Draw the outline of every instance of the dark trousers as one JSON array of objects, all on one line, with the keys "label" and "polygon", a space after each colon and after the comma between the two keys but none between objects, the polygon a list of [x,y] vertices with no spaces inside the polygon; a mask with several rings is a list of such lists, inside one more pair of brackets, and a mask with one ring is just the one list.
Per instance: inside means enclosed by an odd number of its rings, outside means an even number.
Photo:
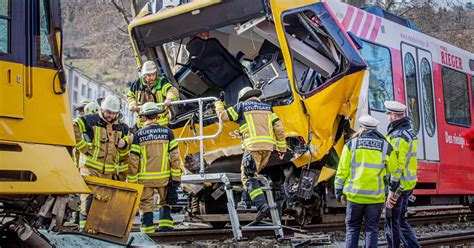
[{"label": "dark trousers", "polygon": [[400,243],[403,242],[403,246],[409,248],[416,248],[420,246],[414,233],[406,218],[407,207],[408,203],[408,199],[412,192],[412,189],[407,191],[403,191],[398,200],[396,204],[392,210],[392,217],[386,217],[385,231],[387,242],[388,247],[400,247]]},{"label": "dark trousers", "polygon": [[346,217],[345,221],[346,225],[346,240],[345,247],[349,248],[358,247],[359,236],[362,223],[363,219],[365,222],[365,247],[377,247],[378,241],[378,235],[379,223],[383,207],[383,203],[371,204],[360,204],[349,201],[347,201],[346,212]]}]

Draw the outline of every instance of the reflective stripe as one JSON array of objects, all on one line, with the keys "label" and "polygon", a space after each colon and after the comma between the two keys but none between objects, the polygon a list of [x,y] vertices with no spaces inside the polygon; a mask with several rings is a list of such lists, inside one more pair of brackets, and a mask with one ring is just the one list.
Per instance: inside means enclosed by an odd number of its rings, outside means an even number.
[{"label": "reflective stripe", "polygon": [[338,184],[344,184],[344,179],[340,178],[335,178],[335,182]]},{"label": "reflective stripe", "polygon": [[253,200],[260,195],[264,194],[263,193],[263,190],[260,188],[259,188],[252,190],[249,194],[249,195],[251,199],[252,200]]},{"label": "reflective stripe", "polygon": [[143,145],[141,148],[141,154],[143,154],[143,156],[141,156],[140,163],[141,174],[142,173],[146,173],[147,157],[146,149],[146,145]]},{"label": "reflective stripe", "polygon": [[341,184],[335,184],[335,189],[343,189],[343,185]]},{"label": "reflective stripe", "polygon": [[286,147],[286,141],[278,141],[277,139],[276,143],[277,147],[282,148]]},{"label": "reflective stripe", "polygon": [[351,166],[360,167],[364,167],[368,168],[379,169],[381,170],[385,168],[386,167],[382,164],[375,164],[367,163],[363,162],[365,163],[357,163],[351,164]]},{"label": "reflective stripe", "polygon": [[238,119],[238,115],[234,108],[232,107],[231,107],[227,109],[227,111],[233,121],[236,121]]},{"label": "reflective stripe", "polygon": [[81,133],[85,133],[86,131],[85,125],[82,119],[81,118],[77,118],[76,121],[76,122],[78,125]]},{"label": "reflective stripe", "polygon": [[168,144],[163,144],[162,151],[162,158],[161,171],[168,171]]},{"label": "reflective stripe", "polygon": [[378,195],[385,194],[385,190],[384,189],[374,190],[369,190],[355,189],[346,187],[344,190],[346,192],[355,194],[368,195]]},{"label": "reflective stripe", "polygon": [[171,175],[174,176],[181,176],[181,169],[171,169]]},{"label": "reflective stripe", "polygon": [[405,166],[405,170],[407,174],[406,176],[412,176],[410,171],[409,170],[409,164],[412,156],[415,155],[416,157],[416,151],[414,154],[412,151],[413,143],[413,139],[412,141],[411,137],[408,132],[407,133],[405,129],[405,131],[403,131],[408,138],[409,140],[409,148],[407,154]]},{"label": "reflective stripe", "polygon": [[138,176],[137,175],[133,176],[128,175],[127,178],[127,182],[132,183],[136,183],[138,179]]},{"label": "reflective stripe", "polygon": [[86,146],[87,144],[84,138],[82,137],[80,141],[77,143],[76,148],[80,150]]},{"label": "reflective stripe", "polygon": [[81,154],[80,161],[80,163],[92,168],[102,171],[104,168],[105,165],[105,172],[114,172],[115,170],[115,164],[108,164],[102,163],[98,161],[94,160],[90,158],[86,155],[85,154]]},{"label": "reflective stripe", "polygon": [[247,130],[248,132],[248,124],[246,123],[242,125],[239,127],[240,134],[241,132],[242,134],[246,132]]},{"label": "reflective stripe", "polygon": [[275,144],[275,140],[274,139],[270,137],[261,136],[258,138],[249,138],[245,139],[243,143],[244,147],[245,147],[252,144],[259,143],[268,143]]},{"label": "reflective stripe", "polygon": [[154,226],[151,226],[147,227],[140,227],[140,232],[147,234],[153,233],[155,232],[155,228]]},{"label": "reflective stripe", "polygon": [[140,153],[141,147],[140,146],[136,144],[132,144],[130,152],[131,151],[133,151],[137,153]]},{"label": "reflective stripe", "polygon": [[253,120],[252,116],[249,114],[245,114],[245,118],[247,123],[249,127],[249,130],[250,138],[255,138],[257,136]]},{"label": "reflective stripe", "polygon": [[417,180],[417,175],[412,175],[410,176],[402,176],[401,179],[402,181],[406,181]]},{"label": "reflective stripe", "polygon": [[120,157],[124,157],[124,156],[128,155],[128,150],[118,150],[118,153]]},{"label": "reflective stripe", "polygon": [[390,178],[391,181],[394,182],[399,182],[400,180],[400,178],[397,178],[393,173]]},{"label": "reflective stripe", "polygon": [[159,222],[159,227],[167,227],[174,228],[174,224],[172,220],[160,219]]},{"label": "reflective stripe", "polygon": [[138,173],[138,180],[145,180],[158,179],[169,178],[170,176],[170,171],[165,171],[163,172],[150,172]]},{"label": "reflective stripe", "polygon": [[121,164],[123,165],[118,165],[117,168],[118,172],[124,172],[128,170],[128,166],[130,165],[126,164]]},{"label": "reflective stripe", "polygon": [[95,131],[94,132],[95,149],[93,153],[93,158],[91,159],[97,160],[100,149],[100,127],[96,126],[94,126]]},{"label": "reflective stripe", "polygon": [[271,116],[271,121],[273,122],[279,119],[277,115],[274,113],[272,113]]},{"label": "reflective stripe", "polygon": [[223,110],[224,109],[224,105],[223,102],[219,102],[221,101],[215,103],[215,105],[216,109],[219,110]]}]

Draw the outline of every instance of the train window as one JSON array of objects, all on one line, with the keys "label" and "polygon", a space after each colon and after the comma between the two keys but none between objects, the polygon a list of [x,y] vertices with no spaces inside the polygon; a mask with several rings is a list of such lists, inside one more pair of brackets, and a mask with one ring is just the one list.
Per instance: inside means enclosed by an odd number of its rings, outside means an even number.
[{"label": "train window", "polygon": [[53,66],[52,44],[50,39],[51,37],[50,29],[49,10],[48,0],[41,0],[39,7],[39,38],[37,38],[37,56],[38,64],[48,66]]},{"label": "train window", "polygon": [[404,63],[405,76],[406,92],[407,102],[408,114],[412,121],[413,128],[416,134],[419,132],[420,122],[419,104],[417,86],[416,72],[415,61],[411,53],[406,53]]},{"label": "train window", "polygon": [[442,71],[442,75],[443,93],[445,104],[445,111],[446,119],[447,123],[454,125],[467,126],[471,126],[470,106],[469,101],[468,84],[467,77],[465,74],[443,66]]},{"label": "train window", "polygon": [[10,24],[11,20],[10,13],[10,5],[9,0],[0,0],[0,53],[10,53],[10,40],[11,36],[10,31]]},{"label": "train window", "polygon": [[391,63],[391,58],[389,49],[384,47],[373,44],[372,43],[364,42],[364,47],[360,50],[362,55],[366,60],[369,65],[370,69],[369,86],[369,94],[368,98],[369,102],[369,106],[371,110],[375,110],[384,111],[384,102],[387,100],[393,100],[394,96],[392,72]]},{"label": "train window", "polygon": [[434,106],[433,93],[432,78],[431,67],[427,59],[423,58],[421,62],[420,71],[421,69],[422,91],[423,110],[424,116],[424,122],[426,129],[427,134],[431,137],[433,137],[435,130],[435,119]]}]

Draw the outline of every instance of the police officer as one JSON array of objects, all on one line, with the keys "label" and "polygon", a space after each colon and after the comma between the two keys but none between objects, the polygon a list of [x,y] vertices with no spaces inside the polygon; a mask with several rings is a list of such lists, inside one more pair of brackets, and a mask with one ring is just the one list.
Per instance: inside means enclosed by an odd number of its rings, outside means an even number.
[{"label": "police officer", "polygon": [[400,239],[403,243],[404,247],[420,247],[415,235],[408,222],[405,217],[407,210],[408,200],[417,182],[417,148],[418,142],[416,134],[410,124],[409,118],[405,116],[406,106],[400,102],[394,101],[387,101],[384,103],[389,122],[387,138],[392,145],[398,157],[397,162],[401,172],[400,184],[403,190],[397,201],[387,201],[387,208],[392,208],[392,212],[391,216],[386,216],[385,230],[388,247],[400,247]]},{"label": "police officer", "polygon": [[259,172],[265,167],[269,160],[272,151],[278,150],[280,159],[282,159],[286,150],[286,144],[284,130],[282,123],[278,117],[273,111],[271,105],[261,102],[259,98],[262,92],[258,89],[253,89],[250,87],[245,87],[238,92],[238,104],[225,110],[224,105],[221,101],[217,101],[215,105],[217,113],[223,121],[233,121],[238,123],[240,132],[242,138],[244,151],[241,168],[241,181],[247,193],[258,209],[257,217],[255,222],[259,222],[269,214],[269,207],[257,177]]},{"label": "police officer", "polygon": [[137,182],[144,185],[141,201],[139,206],[142,213],[142,217],[141,232],[149,234],[155,232],[153,221],[153,195],[156,190],[159,196],[158,204],[160,208],[159,227],[159,231],[168,231],[174,228],[171,213],[170,204],[174,204],[177,199],[176,189],[180,183],[181,179],[181,171],[178,145],[171,130],[165,127],[159,125],[156,121],[164,111],[158,108],[155,103],[149,103],[143,104],[141,116],[145,117],[144,127],[134,133],[132,145],[130,152],[130,162],[128,180],[130,182]]},{"label": "police officer", "polygon": [[364,115],[359,118],[361,129],[350,139],[346,143],[343,149],[339,163],[335,179],[335,192],[336,198],[346,205],[346,247],[358,247],[359,235],[363,218],[365,221],[365,247],[377,247],[378,239],[378,230],[379,222],[385,200],[385,190],[384,175],[394,173],[390,183],[390,191],[395,191],[398,186],[400,174],[395,173],[397,169],[396,156],[391,145],[376,129],[379,122],[369,115]]},{"label": "police officer", "polygon": [[[138,128],[141,128],[143,124],[143,119],[139,118],[139,105],[142,105],[147,102],[164,103],[165,107],[169,107],[171,105],[171,101],[175,101],[179,99],[179,93],[176,87],[171,84],[165,76],[159,75],[157,65],[152,61],[146,61],[141,68],[141,77],[136,80],[130,87],[127,96],[130,111],[137,113],[137,124]],[[169,113],[167,110],[165,114],[161,114],[157,120],[161,126],[167,126],[169,121]]]},{"label": "police officer", "polygon": [[[76,147],[81,153],[79,161],[80,172],[83,177],[88,176],[92,176],[111,179],[116,167],[115,160],[117,155],[128,156],[127,142],[128,138],[128,125],[117,122],[117,116],[120,109],[120,100],[114,96],[109,96],[102,102],[100,111],[93,114],[87,115],[77,118],[74,122],[74,129],[76,141]],[[80,226],[82,229],[85,225],[88,210],[92,201],[92,195],[81,195],[81,217]]]}]

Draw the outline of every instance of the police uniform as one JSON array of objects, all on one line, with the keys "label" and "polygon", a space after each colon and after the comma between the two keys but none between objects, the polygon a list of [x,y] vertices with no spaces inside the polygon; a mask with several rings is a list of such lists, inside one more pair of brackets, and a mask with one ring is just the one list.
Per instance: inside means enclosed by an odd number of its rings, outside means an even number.
[{"label": "police uniform", "polygon": [[[146,83],[143,77],[138,78],[131,86],[127,94],[128,105],[130,109],[139,105],[142,105],[147,102],[162,103],[167,99],[174,101],[179,100],[179,93],[176,87],[171,84],[166,77],[157,75],[156,81],[152,83]],[[157,73],[157,68],[155,63],[151,61],[148,61],[144,63],[142,70],[142,75],[150,73]],[[170,116],[169,111],[166,111],[165,114],[160,115],[156,122],[162,126],[168,126]],[[143,124],[143,121],[137,113],[137,127],[141,128]]]},{"label": "police uniform", "polygon": [[[171,230],[174,228],[169,203],[167,200],[167,195],[172,185],[175,189],[181,180],[181,171],[178,145],[171,130],[165,127],[158,125],[155,120],[147,120],[142,128],[134,133],[132,145],[130,152],[130,164],[128,172],[128,182],[136,182],[144,185],[141,201],[139,206],[142,213],[142,219],[141,232],[149,234],[155,232],[155,228],[153,222],[153,197],[155,190],[159,196],[158,205],[160,209],[159,230]],[[144,110],[140,115],[146,115],[156,113],[163,113],[156,106],[150,109],[148,104],[144,104]]]},{"label": "police uniform", "polygon": [[388,247],[400,247],[400,241],[403,242],[404,247],[420,247],[420,246],[412,229],[405,217],[407,211],[408,199],[417,183],[417,152],[418,140],[416,134],[412,128],[408,117],[404,117],[406,106],[400,102],[392,101],[387,101],[384,103],[387,113],[393,113],[399,115],[401,118],[390,123],[388,127],[388,131],[387,138],[393,147],[398,157],[397,162],[401,172],[400,185],[404,189],[391,211],[391,216],[386,216],[387,221],[385,225],[386,236]]},{"label": "police uniform", "polygon": [[269,160],[272,151],[276,149],[283,154],[287,150],[283,125],[278,117],[273,111],[271,105],[261,102],[258,98],[261,94],[260,90],[245,87],[239,93],[239,102],[235,105],[225,110],[224,105],[220,100],[215,103],[217,113],[223,121],[233,121],[238,123],[240,132],[242,138],[244,151],[241,168],[241,177],[242,183],[250,198],[255,204],[260,213],[256,215],[258,222],[266,216],[269,210],[267,202],[257,178],[259,172],[265,167]]},{"label": "police uniform", "polygon": [[[82,116],[78,118],[74,121],[74,129],[76,141],[76,149],[81,152],[79,163],[80,172],[83,177],[90,176],[111,179],[116,172],[116,156],[123,158],[128,156],[127,144],[122,148],[118,148],[119,139],[128,140],[128,127],[125,123],[120,123],[116,120],[112,123],[107,122],[103,117],[100,111],[94,114]],[[86,218],[92,199],[92,195],[81,195],[81,216],[80,227],[85,227]],[[117,112],[118,110],[119,106],[117,106]]]},{"label": "police uniform", "polygon": [[379,121],[368,115],[364,115],[359,118],[360,125],[364,128],[354,137],[346,142],[341,155],[335,179],[336,198],[340,199],[343,193],[347,200],[346,213],[346,247],[358,247],[358,243],[360,230],[363,218],[365,220],[366,242],[366,247],[376,247],[378,240],[378,230],[379,222],[385,200],[385,188],[384,177],[386,174],[395,173],[391,180],[391,189],[393,192],[398,185],[400,174],[396,174],[397,168],[396,157],[392,147],[384,137],[375,129]]}]

